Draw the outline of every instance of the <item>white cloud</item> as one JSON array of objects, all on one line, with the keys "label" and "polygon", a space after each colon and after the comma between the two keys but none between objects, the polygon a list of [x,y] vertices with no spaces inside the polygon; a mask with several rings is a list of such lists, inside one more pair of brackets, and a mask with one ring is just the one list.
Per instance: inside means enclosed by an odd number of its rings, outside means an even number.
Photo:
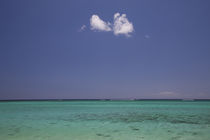
[{"label": "white cloud", "polygon": [[133,24],[130,22],[128,20],[126,16],[126,14],[122,14],[120,17],[120,13],[115,13],[114,16],[114,22],[113,31],[115,35],[124,34],[122,35],[130,36],[130,32],[131,34],[134,30]]},{"label": "white cloud", "polygon": [[127,19],[126,14],[119,15],[121,14],[119,13],[115,13],[114,15],[114,19],[112,25],[110,22],[106,22],[101,19],[100,18],[98,15],[92,15],[90,19],[90,22],[91,30],[105,31],[109,32],[107,31],[113,31],[114,35],[121,35],[119,34],[125,35],[129,37],[130,35],[134,30],[133,24]]},{"label": "white cloud", "polygon": [[79,30],[81,32],[85,30],[86,29],[86,25],[82,25]]},{"label": "white cloud", "polygon": [[111,24],[112,23],[106,22],[101,19],[100,18],[98,15],[92,15],[92,17],[90,19],[91,30],[107,31],[112,31],[111,26],[110,28]]}]

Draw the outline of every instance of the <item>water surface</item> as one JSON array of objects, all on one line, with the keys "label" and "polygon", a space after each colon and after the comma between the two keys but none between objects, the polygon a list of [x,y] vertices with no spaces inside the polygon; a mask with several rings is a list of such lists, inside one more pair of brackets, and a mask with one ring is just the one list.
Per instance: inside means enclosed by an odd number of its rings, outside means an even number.
[{"label": "water surface", "polygon": [[80,140],[156,140],[210,140],[210,101],[24,101],[22,102],[0,102],[0,138],[3,140]]}]

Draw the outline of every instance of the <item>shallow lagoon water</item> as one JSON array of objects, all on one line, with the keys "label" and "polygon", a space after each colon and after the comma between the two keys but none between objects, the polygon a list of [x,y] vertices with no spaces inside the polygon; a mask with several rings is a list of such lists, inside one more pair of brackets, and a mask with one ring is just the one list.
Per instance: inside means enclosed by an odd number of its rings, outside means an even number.
[{"label": "shallow lagoon water", "polygon": [[3,140],[80,140],[156,140],[210,140],[210,101],[24,101],[22,102],[0,102],[0,138]]}]

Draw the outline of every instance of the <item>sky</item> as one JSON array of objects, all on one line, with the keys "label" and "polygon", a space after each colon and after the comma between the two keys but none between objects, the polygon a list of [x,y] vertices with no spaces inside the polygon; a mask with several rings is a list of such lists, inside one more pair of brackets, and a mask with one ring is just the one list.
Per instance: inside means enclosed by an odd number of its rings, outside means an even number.
[{"label": "sky", "polygon": [[0,99],[102,99],[106,98],[131,99],[135,98],[142,99],[163,99],[192,98],[205,99],[210,98],[210,0],[134,0],[32,0],[0,0]]}]

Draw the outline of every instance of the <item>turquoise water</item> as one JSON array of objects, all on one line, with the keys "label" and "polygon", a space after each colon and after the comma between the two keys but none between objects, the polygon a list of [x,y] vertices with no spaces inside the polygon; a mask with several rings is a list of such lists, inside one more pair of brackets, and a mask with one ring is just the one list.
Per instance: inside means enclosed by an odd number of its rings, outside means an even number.
[{"label": "turquoise water", "polygon": [[25,101],[23,102],[0,102],[0,139],[5,140],[82,140],[210,140],[210,101],[194,101],[190,102],[180,101],[59,101]]}]

